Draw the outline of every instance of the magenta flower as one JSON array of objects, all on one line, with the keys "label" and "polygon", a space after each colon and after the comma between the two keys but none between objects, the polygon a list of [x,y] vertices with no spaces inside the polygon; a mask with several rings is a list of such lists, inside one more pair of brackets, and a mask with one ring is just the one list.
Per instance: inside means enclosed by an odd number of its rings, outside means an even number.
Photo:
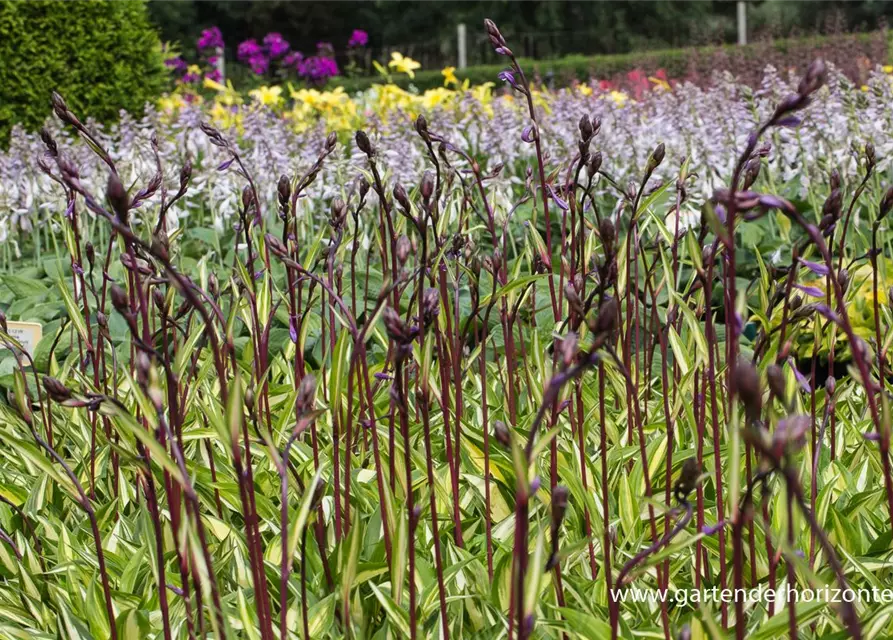
[{"label": "magenta flower", "polygon": [[299,69],[300,65],[303,61],[303,53],[296,51],[288,53],[282,60],[282,65],[287,68],[292,68]]},{"label": "magenta flower", "polygon": [[184,72],[188,66],[185,60],[180,57],[168,59],[163,63],[167,67],[173,71],[180,73]]},{"label": "magenta flower", "polygon": [[240,61],[249,63],[252,58],[262,54],[262,48],[255,39],[249,39],[239,44],[237,51],[237,56]]},{"label": "magenta flower", "polygon": [[359,29],[355,29],[352,33],[347,46],[351,48],[365,47],[368,43],[368,34],[366,31]]},{"label": "magenta flower", "polygon": [[220,82],[222,78],[221,72],[217,69],[213,69],[213,70],[205,74],[205,78],[214,82]]},{"label": "magenta flower", "polygon": [[331,77],[339,75],[339,69],[335,60],[332,58],[320,56],[314,56],[305,59],[299,66],[299,75],[306,79],[309,83],[321,84]]},{"label": "magenta flower", "polygon": [[271,58],[277,58],[287,53],[290,47],[289,43],[284,39],[280,33],[276,32],[271,32],[266,35],[263,42]]},{"label": "magenta flower", "polygon": [[248,59],[248,64],[253,72],[258,75],[262,75],[268,72],[270,60],[260,52],[259,54],[255,55]]},{"label": "magenta flower", "polygon": [[222,48],[224,45],[222,34],[218,27],[215,26],[210,28],[203,30],[198,40],[196,45],[199,50],[203,50],[211,48]]}]

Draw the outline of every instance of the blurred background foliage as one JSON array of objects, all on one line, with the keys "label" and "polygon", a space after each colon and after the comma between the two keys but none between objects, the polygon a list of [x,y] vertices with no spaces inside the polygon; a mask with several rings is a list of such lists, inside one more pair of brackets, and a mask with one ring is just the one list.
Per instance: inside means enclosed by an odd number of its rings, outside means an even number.
[{"label": "blurred background foliage", "polygon": [[[522,55],[540,58],[571,54],[623,53],[647,49],[729,43],[736,42],[736,2],[714,0],[695,2],[675,0],[582,2],[578,0],[554,0],[457,2],[452,0],[409,2],[386,0],[315,2],[203,0],[165,1],[149,1],[150,15],[159,28],[162,40],[193,43],[203,28],[218,25],[226,39],[228,54],[234,54],[238,43],[249,38],[261,38],[270,31],[278,31],[298,50],[313,51],[319,41],[332,42],[336,50],[342,50],[351,31],[357,27],[369,33],[372,52],[399,50],[420,59],[437,51],[445,56],[455,55],[456,27],[460,22],[469,25],[469,64],[490,62],[489,49],[477,28],[486,16],[492,19],[523,48]],[[893,12],[893,3],[878,0],[830,1],[753,0],[748,2],[748,28],[751,40],[821,33],[875,30],[884,26]]]}]

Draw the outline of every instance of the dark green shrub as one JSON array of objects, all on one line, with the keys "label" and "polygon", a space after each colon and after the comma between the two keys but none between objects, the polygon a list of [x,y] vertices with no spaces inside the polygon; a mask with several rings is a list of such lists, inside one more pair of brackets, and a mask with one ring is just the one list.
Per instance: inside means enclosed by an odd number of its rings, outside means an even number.
[{"label": "dark green shrub", "polygon": [[72,109],[83,117],[92,117],[103,122],[114,120],[121,109],[141,113],[146,101],[154,99],[163,87],[166,78],[157,34],[149,21],[145,4],[135,0],[102,1],[96,0],[73,0],[66,2],[21,2],[14,0],[0,0],[0,145],[6,141],[13,124],[20,123],[28,130],[38,128],[51,112],[50,95],[53,90],[60,91]]}]

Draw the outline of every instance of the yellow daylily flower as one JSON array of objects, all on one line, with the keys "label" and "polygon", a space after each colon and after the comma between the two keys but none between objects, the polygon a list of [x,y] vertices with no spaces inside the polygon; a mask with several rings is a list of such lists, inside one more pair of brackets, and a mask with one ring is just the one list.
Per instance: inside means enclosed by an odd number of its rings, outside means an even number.
[{"label": "yellow daylily flower", "polygon": [[392,52],[390,61],[388,64],[389,67],[394,69],[399,73],[404,73],[411,78],[415,77],[414,71],[421,68],[421,64],[416,61],[397,52]]},{"label": "yellow daylily flower", "polygon": [[621,107],[625,105],[629,98],[627,94],[623,92],[615,90],[612,90],[608,95],[611,100],[616,104]]},{"label": "yellow daylily flower", "polygon": [[670,90],[671,88],[670,84],[667,81],[657,77],[649,77],[649,81],[655,84],[656,89],[666,90]]},{"label": "yellow daylily flower", "polygon": [[282,100],[281,94],[282,92],[282,88],[278,86],[271,87],[267,86],[262,86],[249,92],[249,95],[257,102],[265,106],[276,107]]},{"label": "yellow daylily flower", "polygon": [[447,87],[451,85],[455,86],[459,86],[459,81],[455,74],[456,68],[457,67],[449,66],[444,68],[441,72],[444,77],[444,86]]},{"label": "yellow daylily flower", "polygon": [[221,92],[228,91],[226,86],[207,77],[204,77],[203,84],[204,88],[215,90]]},{"label": "yellow daylily flower", "polygon": [[889,74],[893,73],[893,65],[884,65],[882,68],[883,72]]}]

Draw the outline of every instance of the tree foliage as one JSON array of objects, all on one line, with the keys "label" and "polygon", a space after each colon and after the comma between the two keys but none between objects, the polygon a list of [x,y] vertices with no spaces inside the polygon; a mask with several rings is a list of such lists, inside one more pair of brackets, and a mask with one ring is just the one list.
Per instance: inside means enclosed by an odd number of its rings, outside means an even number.
[{"label": "tree foliage", "polygon": [[64,94],[72,106],[85,117],[92,117],[104,122],[112,121],[122,109],[137,112],[160,91],[165,79],[158,37],[150,22],[145,3],[131,0],[104,2],[93,0],[76,0],[64,3],[42,2],[19,2],[4,0],[0,2],[0,105],[0,140],[5,139],[14,123],[20,122],[29,130],[38,127],[50,113],[50,94],[54,89]]}]

